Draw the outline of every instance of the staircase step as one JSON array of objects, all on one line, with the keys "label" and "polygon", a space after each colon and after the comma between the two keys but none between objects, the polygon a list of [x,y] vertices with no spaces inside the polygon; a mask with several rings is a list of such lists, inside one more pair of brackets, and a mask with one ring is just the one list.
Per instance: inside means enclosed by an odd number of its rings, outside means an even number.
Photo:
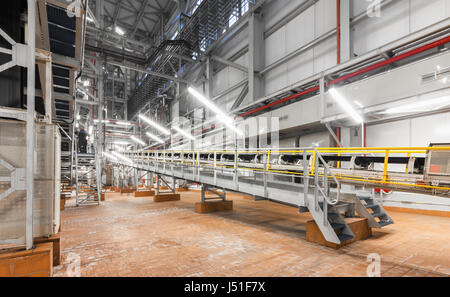
[{"label": "staircase step", "polygon": [[341,242],[341,243],[345,242],[354,238],[354,236],[346,234],[339,234],[338,237]]},{"label": "staircase step", "polygon": [[341,230],[345,228],[345,224],[337,223],[331,223],[331,227],[335,230]]},{"label": "staircase step", "polygon": [[377,223],[382,227],[392,224],[394,223],[391,221],[381,221]]},{"label": "staircase step", "polygon": [[378,217],[378,218],[386,216],[386,214],[381,212],[375,212],[371,214],[373,217]]},{"label": "staircase step", "polygon": [[335,218],[340,216],[340,214],[338,213],[328,213],[327,217],[328,216],[330,218]]},{"label": "staircase step", "polygon": [[364,206],[367,208],[371,208],[371,209],[379,207],[380,205],[376,203],[372,204],[368,204]]}]

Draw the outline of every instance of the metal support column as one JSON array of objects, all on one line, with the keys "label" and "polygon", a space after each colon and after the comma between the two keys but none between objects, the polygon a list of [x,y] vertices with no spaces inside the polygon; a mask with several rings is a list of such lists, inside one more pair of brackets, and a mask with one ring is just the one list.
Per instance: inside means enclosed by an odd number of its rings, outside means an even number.
[{"label": "metal support column", "polygon": [[28,50],[27,83],[27,123],[26,127],[27,151],[27,160],[26,179],[27,183],[26,200],[26,249],[31,249],[33,246],[33,207],[34,185],[34,174],[35,162],[34,158],[35,146],[35,124],[34,120],[35,108],[35,43],[36,11],[36,4],[34,0],[28,0],[28,31],[27,35],[28,41]]},{"label": "metal support column", "polygon": [[264,79],[258,73],[264,69],[265,63],[265,58],[264,23],[263,15],[253,11],[249,17],[249,54],[248,85],[248,97],[251,102],[255,100],[264,96]]},{"label": "metal support column", "polygon": [[350,13],[351,7],[350,0],[340,0],[340,62],[342,63],[346,62],[350,60],[352,55],[351,54],[352,51],[351,46]]}]

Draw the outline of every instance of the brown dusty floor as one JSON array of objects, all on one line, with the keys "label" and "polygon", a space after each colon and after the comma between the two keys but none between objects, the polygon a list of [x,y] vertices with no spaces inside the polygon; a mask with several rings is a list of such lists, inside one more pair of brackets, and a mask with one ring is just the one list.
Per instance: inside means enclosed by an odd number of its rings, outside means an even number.
[{"label": "brown dusty floor", "polygon": [[209,214],[195,214],[194,203],[200,200],[200,193],[196,192],[182,193],[181,201],[174,202],[154,203],[152,198],[135,198],[130,194],[107,193],[105,202],[100,206],[66,207],[62,214],[61,248],[63,264],[55,268],[54,276],[67,276],[70,255],[79,255],[81,262],[81,276],[365,276],[368,264],[366,255],[377,252],[381,257],[381,276],[450,276],[450,218],[400,213],[390,213],[396,223],[380,230],[373,230],[374,236],[337,250],[306,242],[305,237],[306,222],[311,219],[310,214],[299,214],[295,208],[266,201],[253,202],[238,195],[228,195],[228,199],[234,200],[234,211]]}]

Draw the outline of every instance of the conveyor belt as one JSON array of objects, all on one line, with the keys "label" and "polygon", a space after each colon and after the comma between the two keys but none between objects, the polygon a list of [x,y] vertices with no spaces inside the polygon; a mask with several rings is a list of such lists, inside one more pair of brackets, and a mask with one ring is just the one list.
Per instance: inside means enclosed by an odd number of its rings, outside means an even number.
[{"label": "conveyor belt", "polygon": [[[117,164],[151,172],[159,176],[166,176],[198,183],[212,187],[249,194],[298,207],[301,211],[307,210],[311,213],[326,239],[331,242],[340,243],[354,237],[342,216],[343,208],[346,213],[356,209],[359,215],[368,218],[370,227],[380,228],[393,223],[392,219],[371,196],[361,190],[362,186],[436,195],[450,197],[450,146],[436,145],[427,148],[315,148],[293,149],[261,149],[250,151],[153,151],[125,152],[124,157],[130,160],[127,162],[115,160]],[[347,184],[355,186],[353,190],[342,191],[341,184]]]}]

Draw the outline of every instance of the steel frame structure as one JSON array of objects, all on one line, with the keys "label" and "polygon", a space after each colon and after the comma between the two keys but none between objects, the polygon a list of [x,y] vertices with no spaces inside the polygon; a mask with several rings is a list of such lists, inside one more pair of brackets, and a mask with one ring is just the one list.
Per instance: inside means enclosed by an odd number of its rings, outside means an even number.
[{"label": "steel frame structure", "polygon": [[[27,0],[28,7],[27,18],[28,25],[27,29],[28,45],[17,43],[7,35],[4,31],[0,29],[0,35],[11,44],[12,50],[1,48],[0,52],[11,55],[12,58],[10,62],[0,66],[0,72],[4,71],[16,65],[27,68],[27,101],[26,124],[27,159],[26,178],[26,224],[25,245],[27,250],[33,248],[33,211],[34,173],[35,161],[34,157],[35,133],[35,79],[36,43],[35,31],[36,29],[36,6],[34,0]],[[14,114],[13,118],[19,118],[24,119],[22,112],[18,112],[18,116]]]}]

